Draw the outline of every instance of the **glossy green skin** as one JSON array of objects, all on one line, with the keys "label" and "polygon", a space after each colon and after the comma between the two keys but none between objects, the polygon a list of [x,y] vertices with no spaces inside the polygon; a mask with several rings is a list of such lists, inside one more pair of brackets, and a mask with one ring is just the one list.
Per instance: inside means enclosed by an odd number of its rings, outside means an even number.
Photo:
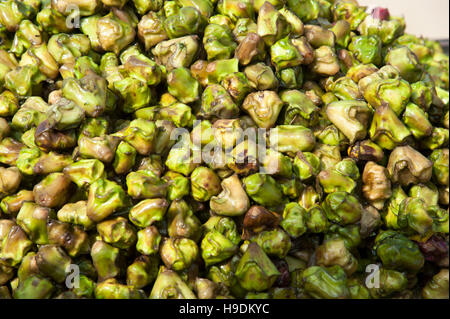
[{"label": "glossy green skin", "polygon": [[157,276],[158,272],[158,266],[159,262],[157,258],[148,257],[140,256],[127,268],[127,284],[135,287],[139,289],[144,287],[154,282]]},{"label": "glossy green skin", "polygon": [[191,173],[191,183],[192,195],[194,199],[201,202],[205,202],[209,200],[213,196],[217,195],[221,192],[220,180],[213,170],[205,167],[198,167]]},{"label": "glossy green skin", "polygon": [[227,75],[223,78],[220,84],[224,87],[236,102],[237,103],[242,103],[246,96],[253,91],[253,90],[247,77],[241,72],[236,72]]},{"label": "glossy green skin", "polygon": [[247,193],[253,200],[260,204],[264,206],[271,205],[269,206],[274,206],[282,203],[284,199],[283,198],[280,187],[276,183],[274,179],[270,176],[264,175],[258,173],[249,176],[243,179],[244,186]]},{"label": "glossy green skin", "polygon": [[201,114],[202,114],[204,118],[233,118],[239,111],[237,106],[232,99],[228,92],[220,85],[215,84],[207,87],[203,92],[201,100],[202,100]]},{"label": "glossy green skin", "polygon": [[201,235],[201,223],[197,216],[194,213],[191,207],[187,202],[182,200],[172,202],[169,208],[167,213],[168,231],[169,236],[174,237],[184,237],[192,239],[197,243]]},{"label": "glossy green skin", "polygon": [[309,0],[298,1],[288,0],[287,2],[288,6],[294,13],[298,15],[301,20],[305,22],[311,20],[318,18],[320,10],[319,3],[318,5],[317,1]]},{"label": "glossy green skin", "polygon": [[400,47],[392,50],[386,55],[385,60],[386,64],[392,65],[398,69],[402,77],[409,82],[412,83],[416,82],[420,80],[423,72],[419,63],[418,59],[408,48],[404,47]]},{"label": "glossy green skin", "polygon": [[361,97],[358,86],[357,85],[353,80],[346,77],[344,77],[337,80],[333,83],[332,92],[335,96],[342,100],[351,100],[360,99]]},{"label": "glossy green skin", "polygon": [[131,170],[135,164],[137,152],[136,149],[129,144],[125,142],[121,142],[117,147],[115,157],[113,163],[114,171],[118,174],[124,174]]},{"label": "glossy green skin", "polygon": [[194,299],[197,297],[195,295],[183,280],[178,276],[176,272],[170,270],[166,270],[159,273],[151,292],[149,298],[152,299]]},{"label": "glossy green skin", "polygon": [[397,271],[383,268],[381,268],[380,271],[380,281],[379,279],[380,284],[379,288],[375,288],[369,289],[370,293],[373,298],[384,298],[388,297],[397,292],[399,292],[405,289],[408,283],[406,276],[402,273]]},{"label": "glossy green skin", "polygon": [[168,193],[168,197],[170,200],[174,200],[183,198],[185,196],[189,195],[190,189],[190,183],[189,179],[185,177],[180,174],[180,175],[173,178],[169,180]]},{"label": "glossy green skin", "polygon": [[75,163],[70,164],[64,168],[64,172],[72,181],[80,187],[84,187],[90,185],[96,180],[104,176],[104,164],[100,161],[96,159],[87,159],[85,160],[81,160]]},{"label": "glossy green skin", "polygon": [[95,288],[95,282],[91,279],[88,277],[84,275],[80,275],[79,282],[79,286],[73,288],[73,291],[77,297],[92,298],[94,294]]},{"label": "glossy green skin", "polygon": [[400,78],[393,78],[391,79],[385,79],[377,81],[370,85],[364,93],[364,96],[369,103],[378,110],[380,106],[384,105],[392,108],[397,115],[401,114],[406,106],[409,99],[411,95],[411,88],[407,81]]},{"label": "glossy green skin", "polygon": [[32,241],[38,244],[48,244],[47,219],[52,217],[52,211],[47,208],[41,207],[31,202],[25,202],[22,206],[17,216],[17,221],[18,225],[22,227],[28,235]]},{"label": "glossy green skin", "polygon": [[269,3],[267,5],[263,5],[258,14],[257,27],[257,32],[259,36],[263,38],[264,42],[269,46],[273,45],[276,41],[282,38],[288,34],[291,30],[291,26],[287,22],[283,15],[274,7]]},{"label": "glossy green skin", "polygon": [[399,208],[399,213],[397,223],[401,229],[403,229],[408,233],[417,233],[423,236],[431,230],[433,223],[433,219],[429,215],[427,211],[427,207],[425,202],[419,198],[410,199],[408,198],[402,202]]},{"label": "glossy green skin", "polygon": [[74,103],[70,101],[61,99],[60,102],[47,110],[47,119],[51,124],[55,128],[59,130],[65,130],[78,127],[84,119],[84,110]]},{"label": "glossy green skin", "polygon": [[289,152],[296,152],[300,151],[305,152],[311,151],[314,147],[316,142],[311,130],[301,125],[279,125],[272,130],[269,139],[269,143],[275,146],[278,151],[282,153]]},{"label": "glossy green skin", "polygon": [[87,214],[90,219],[97,222],[106,218],[117,210],[126,206],[128,199],[126,194],[122,187],[116,183],[105,179],[99,179],[92,184],[89,188],[89,193],[87,205]]},{"label": "glossy green skin", "polygon": [[151,93],[146,83],[137,79],[130,78],[126,78],[116,82],[114,82],[114,89],[119,92],[121,96],[125,101],[123,108],[124,112],[130,113],[134,112],[139,109],[149,104],[151,100]]},{"label": "glossy green skin", "polygon": [[294,178],[290,179],[284,179],[280,181],[280,185],[282,189],[282,193],[291,200],[299,197],[304,188],[303,184],[298,179]]},{"label": "glossy green skin", "polygon": [[200,85],[197,80],[193,77],[188,69],[184,68],[179,68],[174,70],[169,74],[168,83],[168,92],[176,97],[183,103],[190,103],[195,101],[199,99],[200,93]]},{"label": "glossy green skin", "polygon": [[144,14],[149,11],[156,11],[160,10],[163,6],[164,5],[164,1],[158,0],[133,0],[133,2],[139,14]]},{"label": "glossy green skin", "polygon": [[310,209],[307,213],[307,218],[306,222],[308,230],[313,233],[325,233],[328,229],[330,224],[325,213],[321,207],[319,206],[315,206]]},{"label": "glossy green skin", "polygon": [[148,170],[141,170],[136,172],[132,172],[127,175],[127,180],[128,194],[132,197],[136,199],[148,199],[161,197],[165,197],[167,193],[167,184],[163,180],[159,178],[152,172]]},{"label": "glossy green skin", "polygon": [[95,298],[98,299],[144,299],[142,291],[138,290],[132,286],[124,285],[120,284],[114,279],[108,279],[97,285],[95,289]]},{"label": "glossy green skin", "polygon": [[137,232],[137,240],[136,247],[137,251],[145,255],[153,255],[157,253],[159,249],[161,240],[161,236],[158,231],[155,227],[147,227]]},{"label": "glossy green skin", "polygon": [[413,103],[409,103],[406,108],[403,114],[403,121],[409,129],[414,136],[415,137],[420,139],[431,134],[433,127],[431,123],[429,122],[427,114],[420,107]]},{"label": "glossy green skin", "polygon": [[52,279],[58,283],[64,282],[66,275],[66,270],[71,263],[71,259],[65,252],[61,247],[53,245],[45,245],[40,247],[38,252],[35,257],[36,262],[38,267],[41,274],[48,277]]},{"label": "glossy green skin", "polygon": [[352,1],[347,1],[338,1],[333,5],[332,9],[332,13],[335,19],[338,20],[342,19],[348,22],[350,25],[351,30],[356,30],[359,25],[365,18],[368,14],[364,8],[359,6]]},{"label": "glossy green skin", "polygon": [[356,182],[351,178],[342,174],[334,169],[330,169],[321,172],[318,176],[319,183],[323,188],[324,192],[330,194],[328,193],[343,192],[352,193],[356,187]]},{"label": "glossy green skin", "polygon": [[128,126],[123,129],[114,135],[122,138],[137,150],[140,155],[148,155],[152,149],[155,140],[155,136],[156,126],[154,122],[143,119],[137,119],[130,122]]},{"label": "glossy green skin", "polygon": [[367,16],[365,20],[358,26],[358,30],[361,34],[366,35],[378,35],[384,44],[388,44],[395,40],[405,29],[405,24],[402,18],[396,18],[388,20],[382,20],[375,18],[371,16]]},{"label": "glossy green skin", "polygon": [[342,20],[338,20],[335,24],[330,30],[335,34],[336,38],[336,43],[342,47],[347,47],[350,42],[351,38],[350,33],[350,24],[346,21]]},{"label": "glossy green skin", "polygon": [[147,199],[142,201],[137,204],[130,210],[129,217],[130,221],[134,223],[137,227],[147,227],[151,225],[155,222],[162,220],[167,210],[169,203],[165,199],[161,198],[156,198],[154,199]]},{"label": "glossy green skin", "polygon": [[0,116],[5,117],[14,115],[17,112],[18,108],[18,101],[17,99],[12,92],[8,91],[5,91],[0,94]]},{"label": "glossy green skin", "polygon": [[203,226],[205,233],[208,231],[217,231],[223,235],[234,244],[239,244],[241,240],[236,224],[232,218],[228,217],[212,216],[208,220]]},{"label": "glossy green skin", "polygon": [[430,183],[426,183],[428,184],[419,184],[411,187],[409,191],[409,196],[414,198],[418,198],[424,201],[424,203],[428,206],[433,206],[438,205],[439,196],[439,192],[437,188],[434,184]]},{"label": "glossy green skin", "polygon": [[201,243],[202,257],[205,262],[208,266],[221,262],[229,258],[234,255],[238,248],[235,244],[222,234],[216,230],[212,230],[205,235]]},{"label": "glossy green skin", "polygon": [[204,37],[203,41],[206,52],[207,52],[208,60],[227,59],[231,58],[234,51],[237,46],[233,38],[230,30],[224,26],[220,25],[213,24],[209,24],[205,29]]},{"label": "glossy green skin", "polygon": [[278,76],[280,79],[280,86],[284,88],[290,89],[294,89],[302,85],[304,80],[304,74],[301,67],[296,67],[292,68],[289,68],[281,70],[278,72]]},{"label": "glossy green skin", "polygon": [[32,86],[41,83],[45,76],[41,73],[36,65],[25,65],[27,66],[20,67],[7,73],[4,78],[5,84],[5,88],[20,96],[26,96],[32,95]]},{"label": "glossy green skin", "polygon": [[105,242],[119,248],[123,249],[127,249],[131,246],[135,244],[136,240],[136,235],[134,230],[131,225],[129,225],[127,220],[123,218],[119,217],[118,218],[105,221],[101,223],[97,224],[97,230],[99,234]]},{"label": "glossy green skin", "polygon": [[71,78],[65,79],[63,85],[63,96],[68,99],[73,101],[78,105],[84,109],[87,114],[94,117],[102,114],[106,108],[107,104],[107,85],[106,80],[94,73],[89,73],[89,75],[78,80]]},{"label": "glossy green skin", "polygon": [[280,96],[282,101],[288,104],[288,106],[285,110],[284,115],[284,124],[296,124],[306,126],[312,125],[317,123],[318,112],[319,110],[317,106],[313,104],[311,100],[303,93],[297,90],[289,90],[281,92]]},{"label": "glossy green skin", "polygon": [[259,63],[253,64],[245,68],[244,73],[249,80],[251,86],[255,89],[259,91],[268,90],[272,90],[278,88],[279,82],[276,76],[271,67],[261,62]]},{"label": "glossy green skin", "polygon": [[194,241],[186,238],[171,238],[164,242],[163,241],[160,251],[161,257],[166,266],[177,271],[183,270],[187,268],[197,259],[198,255],[198,247]]},{"label": "glossy green skin", "polygon": [[120,258],[121,258],[119,249],[108,244],[102,241],[96,241],[92,247],[90,252],[93,264],[98,275],[102,280],[112,278],[120,274],[123,271],[120,267]]},{"label": "glossy green skin", "polygon": [[156,85],[160,83],[163,72],[159,65],[140,52],[139,48],[134,45],[121,52],[120,59],[124,68],[127,72],[130,77],[137,79],[149,85]]},{"label": "glossy green skin", "polygon": [[371,296],[369,291],[362,282],[357,279],[351,279],[349,280],[348,281],[348,287],[350,294],[350,298],[353,299],[371,299]]},{"label": "glossy green skin", "polygon": [[288,36],[278,41],[273,45],[271,47],[271,61],[278,69],[282,69],[290,67],[294,67],[301,64],[304,61],[302,56],[295,46],[290,43]]},{"label": "glossy green skin", "polygon": [[375,111],[373,119],[371,125],[369,129],[369,134],[372,140],[377,143],[381,147],[390,150],[394,149],[396,145],[406,140],[411,134],[407,127],[403,124],[392,109],[388,106],[381,106]]},{"label": "glossy green skin", "polygon": [[344,241],[345,247],[351,251],[358,247],[361,243],[360,226],[356,224],[344,226],[340,226],[335,224],[330,226],[326,235],[325,236],[325,240],[334,239],[340,239]]}]

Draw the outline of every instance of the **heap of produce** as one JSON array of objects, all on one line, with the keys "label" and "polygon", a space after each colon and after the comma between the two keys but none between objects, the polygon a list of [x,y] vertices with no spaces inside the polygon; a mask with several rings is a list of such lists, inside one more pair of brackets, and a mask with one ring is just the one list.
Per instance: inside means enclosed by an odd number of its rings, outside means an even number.
[{"label": "heap of produce", "polygon": [[449,298],[449,59],[437,42],[405,33],[405,19],[391,16],[387,8],[368,9],[351,0],[0,0],[0,298],[83,298],[198,298],[202,299],[253,298],[294,299],[323,298],[354,299],[387,298]]}]

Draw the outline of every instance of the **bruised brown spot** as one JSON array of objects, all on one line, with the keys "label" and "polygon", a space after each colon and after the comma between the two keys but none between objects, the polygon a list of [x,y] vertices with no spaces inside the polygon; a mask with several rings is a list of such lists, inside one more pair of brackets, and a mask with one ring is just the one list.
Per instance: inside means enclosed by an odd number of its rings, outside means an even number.
[{"label": "bruised brown spot", "polygon": [[381,21],[386,21],[390,19],[390,13],[388,9],[387,8],[377,7],[373,9],[371,14],[374,19],[383,20]]}]

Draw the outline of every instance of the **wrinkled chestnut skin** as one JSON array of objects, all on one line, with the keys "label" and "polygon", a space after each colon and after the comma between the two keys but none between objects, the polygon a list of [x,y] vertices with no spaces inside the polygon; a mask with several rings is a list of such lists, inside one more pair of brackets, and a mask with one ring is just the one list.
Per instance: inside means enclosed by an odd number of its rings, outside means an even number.
[{"label": "wrinkled chestnut skin", "polygon": [[435,235],[425,242],[419,242],[418,244],[421,251],[425,257],[426,260],[434,263],[442,267],[448,267],[449,255],[449,247],[448,243],[445,239]]},{"label": "wrinkled chestnut skin", "polygon": [[290,285],[291,279],[291,275],[289,271],[289,267],[286,261],[282,260],[278,260],[274,262],[274,263],[281,275],[279,276],[274,284],[274,286],[279,287],[287,287]]},{"label": "wrinkled chestnut skin", "polygon": [[37,127],[35,135],[35,142],[38,146],[46,151],[73,148],[76,144],[76,139],[72,137],[68,134],[54,130],[48,120],[45,120]]},{"label": "wrinkled chestnut skin", "polygon": [[243,226],[243,230],[242,239],[245,240],[249,239],[253,234],[258,233],[264,230],[268,229],[272,229],[278,226],[281,218],[277,213],[271,212],[262,206],[258,206],[254,205],[247,212],[244,217]]}]

